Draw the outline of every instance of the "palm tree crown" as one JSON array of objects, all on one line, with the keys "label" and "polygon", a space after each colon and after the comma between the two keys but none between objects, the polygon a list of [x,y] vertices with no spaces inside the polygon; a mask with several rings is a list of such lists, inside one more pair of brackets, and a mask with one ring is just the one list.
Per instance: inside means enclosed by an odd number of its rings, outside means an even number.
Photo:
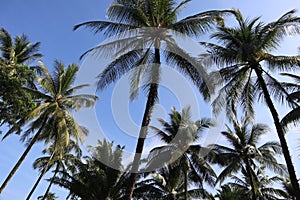
[{"label": "palm tree crown", "polygon": [[294,15],[297,10],[291,10],[280,17],[277,21],[266,24],[259,21],[259,17],[252,20],[242,18],[242,14],[238,11],[234,11],[235,19],[239,26],[231,28],[224,25],[217,28],[217,32],[211,36],[221,44],[202,43],[207,47],[210,54],[215,63],[222,68],[219,72],[224,80],[224,84],[213,104],[216,113],[225,107],[228,115],[230,116],[232,111],[235,112],[239,106],[250,116],[254,116],[254,111],[253,106],[255,101],[262,99],[265,101],[272,116],[280,142],[291,180],[294,188],[297,193],[297,199],[300,199],[300,190],[295,171],[284,134],[285,132],[280,121],[278,113],[274,105],[272,97],[280,102],[286,101],[293,106],[297,105],[272,72],[281,71],[290,71],[299,69],[300,64],[300,60],[298,56],[277,56],[270,53],[273,50],[275,50],[286,35],[296,34],[300,34],[300,18]]},{"label": "palm tree crown", "polygon": [[188,180],[189,180],[196,184],[199,190],[201,190],[203,196],[207,195],[203,186],[205,182],[211,185],[214,185],[215,173],[202,154],[205,148],[195,143],[199,137],[199,133],[203,132],[207,128],[213,125],[212,124],[209,119],[204,118],[195,122],[191,121],[191,116],[190,107],[185,108],[180,114],[174,107],[170,115],[170,123],[167,122],[161,119],[159,120],[163,126],[163,130],[157,128],[153,128],[162,141],[166,143],[166,145],[152,149],[149,158],[148,169],[154,169],[167,164],[170,165],[170,170],[181,170],[184,177],[186,195],[184,199],[188,199]]},{"label": "palm tree crown", "polygon": [[[23,134],[21,139],[24,140],[28,139],[29,143],[26,149],[4,182],[1,187],[0,194],[23,161],[33,145],[38,141],[44,141],[45,143],[49,143],[53,142],[53,147],[58,154],[62,157],[65,147],[69,146],[71,138],[77,146],[80,140],[81,142],[87,133],[86,128],[80,126],[73,117],[71,111],[93,106],[97,98],[95,95],[85,94],[74,94],[77,90],[87,86],[88,84],[71,87],[75,80],[76,74],[79,68],[76,64],[70,64],[66,69],[62,62],[55,61],[55,70],[52,76],[44,64],[40,61],[40,65],[37,69],[40,76],[38,76],[37,80],[39,87],[38,89],[25,88],[33,96],[37,103],[37,106],[21,119],[18,121],[17,126],[12,127],[4,136],[4,138],[13,133],[19,133],[19,127],[26,125],[29,127]],[[29,138],[32,132],[34,136]]]},{"label": "palm tree crown", "polygon": [[268,126],[261,124],[253,124],[249,123],[249,118],[246,118],[240,122],[232,119],[233,126],[233,130],[227,125],[227,131],[220,132],[226,139],[229,143],[230,146],[215,144],[210,145],[211,150],[210,155],[213,163],[216,163],[224,167],[217,179],[217,182],[222,182],[228,177],[243,170],[247,173],[247,177],[249,178],[252,191],[253,199],[257,198],[254,179],[255,175],[253,171],[254,168],[258,168],[261,166],[266,166],[271,170],[282,175],[286,174],[286,168],[284,165],[277,163],[276,155],[280,155],[282,152],[280,144],[278,142],[270,141],[258,146],[261,137],[269,131]]},{"label": "palm tree crown", "polygon": [[131,73],[131,98],[137,98],[139,89],[142,85],[146,92],[147,100],[136,149],[132,170],[131,182],[128,187],[128,199],[131,199],[135,180],[138,170],[145,139],[147,135],[147,129],[151,119],[151,115],[153,107],[158,99],[158,90],[160,78],[161,60],[161,55],[165,56],[166,63],[177,68],[181,72],[192,80],[206,99],[211,95],[204,80],[206,73],[202,66],[177,44],[170,30],[180,33],[184,36],[197,36],[211,28],[212,24],[217,21],[221,21],[220,15],[225,11],[210,11],[201,13],[185,18],[181,20],[177,20],[179,10],[185,6],[190,0],[183,1],[178,4],[173,0],[145,0],[141,1],[129,0],[115,0],[108,9],[106,14],[108,21],[91,21],[76,25],[74,29],[84,26],[91,29],[96,33],[103,32],[105,36],[111,37],[103,44],[91,49],[84,54],[91,53],[99,53],[103,55],[109,56],[113,55],[114,61],[109,64],[99,75],[98,88],[103,89],[130,71]]}]

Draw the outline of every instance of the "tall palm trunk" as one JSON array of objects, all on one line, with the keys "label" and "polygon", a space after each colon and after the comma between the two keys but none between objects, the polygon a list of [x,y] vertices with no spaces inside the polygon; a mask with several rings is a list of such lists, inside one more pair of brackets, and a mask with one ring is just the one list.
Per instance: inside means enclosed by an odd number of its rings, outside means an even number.
[{"label": "tall palm trunk", "polygon": [[[126,189],[126,199],[131,200],[132,198],[134,187],[136,180],[137,173],[139,166],[144,146],[144,144],[147,134],[148,127],[151,119],[152,110],[156,100],[158,93],[158,82],[151,82],[148,96],[144,113],[142,123],[140,130],[134,158],[132,166],[132,172],[130,175],[129,179],[129,183]],[[155,64],[159,65],[161,64],[160,59],[160,52],[159,48],[155,48]],[[158,68],[160,66],[154,66]]]},{"label": "tall palm trunk", "polygon": [[49,169],[49,164],[53,157],[55,153],[55,150],[51,155],[47,163],[43,168],[38,179],[36,181],[34,185],[28,195],[26,199],[26,200],[30,200],[31,197],[35,190],[42,178],[46,173]]},{"label": "tall palm trunk", "polygon": [[34,145],[42,131],[47,120],[48,119],[45,119],[42,125],[38,131],[35,135],[31,140],[29,144],[26,149],[21,156],[18,161],[10,172],[9,174],[3,183],[0,188],[0,194],[1,194],[3,190],[4,190],[8,183],[16,172],[28,154],[32,147]]},{"label": "tall palm trunk", "polygon": [[300,190],[298,181],[296,175],[293,163],[292,162],[288,146],[285,137],[284,131],[279,119],[279,116],[275,108],[271,98],[265,82],[262,76],[262,71],[256,68],[255,67],[255,71],[257,75],[259,83],[262,88],[265,100],[273,118],[276,129],[279,139],[283,153],[286,163],[290,178],[293,189],[295,191],[295,195],[297,200],[300,200]]},{"label": "tall palm trunk", "polygon": [[252,200],[256,200],[256,196],[255,187],[252,174],[251,169],[251,167],[248,159],[246,158],[244,161],[246,165],[247,174],[248,174],[250,182],[250,184],[252,192]]},{"label": "tall palm trunk", "polygon": [[58,161],[56,167],[56,168],[54,173],[52,177],[49,185],[44,195],[43,196],[42,200],[45,200],[47,196],[50,191],[50,189],[53,183],[54,179],[54,178],[58,172],[60,166]]},{"label": "tall palm trunk", "polygon": [[185,167],[184,172],[184,186],[185,192],[184,190],[185,196],[185,200],[188,200],[188,172],[187,167]]}]

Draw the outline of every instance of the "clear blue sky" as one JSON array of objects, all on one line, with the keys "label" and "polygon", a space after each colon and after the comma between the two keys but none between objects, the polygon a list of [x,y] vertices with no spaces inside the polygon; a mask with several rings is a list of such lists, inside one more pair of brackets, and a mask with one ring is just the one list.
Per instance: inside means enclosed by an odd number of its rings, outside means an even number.
[{"label": "clear blue sky", "polygon": [[[3,0],[1,3],[0,22],[0,27],[4,27],[13,37],[24,33],[29,36],[30,41],[42,43],[41,47],[41,51],[44,55],[43,60],[50,69],[55,58],[61,60],[66,64],[73,62],[81,63],[79,56],[88,49],[100,43],[104,38],[100,35],[94,35],[87,30],[83,29],[73,32],[72,27],[76,24],[86,21],[100,19],[105,19],[105,12],[111,1],[107,0],[54,0],[50,1],[42,0]],[[243,15],[251,17],[262,16],[262,21],[269,22],[275,20],[284,13],[294,8],[300,9],[299,2],[292,0],[256,0],[250,1],[232,0],[228,1],[222,0],[193,0],[182,12],[181,17],[212,9],[223,9],[238,8],[242,11]],[[99,94],[100,98],[96,111],[101,129],[108,135],[110,140],[115,140],[115,143],[123,145],[125,135],[111,112],[110,108],[124,101],[126,94],[114,93],[119,91],[115,88],[111,88]],[[43,146],[40,144],[34,147],[29,155],[0,197],[1,200],[14,200],[24,199],[30,190],[39,173],[32,170],[32,162],[39,156]],[[11,136],[0,143],[0,181],[1,183],[17,160],[24,149],[24,144],[20,143],[17,136]],[[297,47],[300,46],[299,38],[287,38],[280,49],[275,53],[293,55],[297,53]],[[161,96],[161,105],[158,106],[157,115],[163,114],[165,116],[170,110],[171,103],[168,101],[173,94],[172,103],[176,102],[176,98],[172,92],[168,90],[161,90],[165,92]],[[297,145],[299,137],[296,133],[298,129],[293,129],[288,136],[297,169],[300,169],[299,160],[297,156],[300,152],[294,149]],[[144,102],[139,101],[128,106],[128,109],[134,122],[139,123]],[[257,122],[269,123],[270,116],[266,110],[257,114]],[[43,194],[46,186],[44,181],[36,191],[32,199],[36,199],[37,196]],[[65,198],[65,193],[58,188],[54,188],[54,192],[57,192],[61,199]],[[130,145],[126,144],[128,149],[134,149],[134,144]],[[99,129],[88,126],[94,133]],[[112,94],[116,95],[115,100],[111,101]],[[298,176],[300,175],[300,171],[297,170]],[[285,113],[284,108],[280,112]],[[118,137],[121,133],[124,137]],[[277,138],[273,136],[272,140]],[[89,138],[92,140],[96,138]]]}]

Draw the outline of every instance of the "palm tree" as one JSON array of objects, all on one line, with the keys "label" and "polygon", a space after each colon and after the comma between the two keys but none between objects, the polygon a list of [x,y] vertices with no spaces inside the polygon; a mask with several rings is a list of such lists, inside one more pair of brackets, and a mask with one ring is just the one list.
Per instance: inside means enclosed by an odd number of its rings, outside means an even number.
[{"label": "palm tree", "polygon": [[[217,181],[221,183],[228,177],[235,173],[237,173],[241,170],[245,170],[249,183],[251,187],[252,195],[252,199],[255,200],[257,197],[257,190],[254,179],[255,175],[252,169],[255,167],[259,166],[258,164],[266,166],[273,171],[282,175],[286,173],[286,169],[284,165],[278,163],[275,156],[281,154],[282,152],[281,148],[279,143],[275,142],[267,142],[258,147],[259,140],[261,136],[267,133],[269,129],[266,125],[260,124],[253,124],[253,125],[249,123],[249,118],[246,118],[240,122],[236,120],[232,120],[233,126],[232,130],[227,124],[227,131],[220,132],[226,139],[229,143],[229,146],[224,145],[214,144],[210,145],[211,150],[210,154],[212,162],[220,165],[221,166],[225,167],[218,176]],[[249,128],[250,124],[252,126]]]},{"label": "palm tree", "polygon": [[[264,168],[266,167],[259,167],[256,172],[252,171],[253,177],[252,181],[253,180],[256,190],[256,195],[258,200],[279,200],[283,198],[287,198],[287,193],[281,189],[277,188],[274,187],[274,184],[282,182],[282,178],[281,178],[277,176],[270,177],[264,173]],[[235,175],[231,176],[232,182],[227,183],[229,186],[235,190],[239,191],[239,193],[243,195],[243,199],[244,198],[248,195],[250,199],[252,191],[249,188],[251,181],[245,169],[242,169],[242,178],[239,177]]]},{"label": "palm tree", "polygon": [[219,200],[236,200],[245,199],[247,198],[245,193],[243,193],[239,190],[238,189],[227,184],[223,185],[222,184],[221,188],[217,190],[217,194],[214,196]]},{"label": "palm tree", "polygon": [[282,186],[288,197],[287,196],[287,200],[296,200],[296,198],[295,193],[291,184],[291,180],[290,182],[289,178],[285,178],[283,182],[282,181]]},{"label": "palm tree", "polygon": [[201,189],[203,189],[203,182],[205,181],[212,186],[214,183],[215,172],[206,161],[206,157],[202,156],[201,152],[203,152],[204,148],[197,144],[193,144],[199,139],[199,133],[212,126],[212,124],[209,119],[202,119],[195,122],[191,121],[191,116],[190,107],[186,107],[180,114],[174,107],[169,115],[171,124],[162,119],[158,119],[163,127],[163,130],[157,128],[153,128],[160,138],[166,145],[152,149],[149,158],[148,169],[154,169],[164,164],[168,163],[172,166],[171,169],[178,167],[182,170],[184,178],[185,195],[185,199],[188,199],[188,179],[192,180]]},{"label": "palm tree", "polygon": [[[51,75],[43,63],[40,63],[39,72],[41,74],[37,79],[40,89],[38,90],[27,88],[25,89],[32,94],[37,102],[37,106],[19,121],[16,127],[12,127],[4,136],[4,138],[18,130],[18,127],[26,125],[29,127],[22,136],[23,141],[28,138],[28,144],[26,149],[1,186],[0,193],[1,193],[21,164],[34,144],[39,141],[43,141],[46,143],[53,142],[53,147],[59,155],[63,156],[64,148],[70,145],[70,140],[74,140],[76,145],[77,145],[80,140],[81,142],[88,131],[83,127],[79,126],[75,119],[73,117],[71,111],[93,106],[97,97],[93,95],[85,94],[75,94],[76,91],[89,85],[82,85],[71,87],[75,80],[76,74],[79,68],[76,64],[70,64],[66,69],[62,62],[55,61],[55,70],[52,76]],[[32,132],[34,133],[33,137],[29,138]]]},{"label": "palm tree", "polygon": [[[63,176],[54,178],[54,183],[69,190],[69,194],[68,197],[85,199],[86,200],[104,200],[121,199],[124,195],[124,191],[128,175],[125,173],[122,174],[123,167],[121,163],[122,161],[122,154],[124,147],[118,146],[113,150],[113,143],[110,143],[105,140],[103,141],[99,141],[98,145],[92,149],[93,157],[85,157],[84,161],[77,159],[73,164],[75,167],[75,173],[64,171],[59,173]],[[110,168],[107,164],[108,163],[114,166],[114,168]],[[100,159],[96,156],[100,156]]]},{"label": "palm tree", "polygon": [[4,28],[0,28],[0,49],[2,53],[2,58],[1,56],[0,62],[12,66],[16,64],[23,64],[38,59],[43,55],[39,53],[40,43],[39,41],[33,44],[29,41],[27,36],[25,35],[18,36],[13,39],[10,35]]},{"label": "palm tree", "polygon": [[32,82],[35,76],[34,72],[29,66],[30,61],[34,61],[42,56],[39,52],[40,43],[39,42],[32,44],[28,39],[26,35],[17,36],[13,39],[11,36],[4,28],[0,28],[0,52],[1,50],[0,62],[0,124],[6,124],[10,126],[15,125],[17,121],[31,109],[34,107],[34,104],[31,97],[27,92],[22,89],[22,86],[26,85]]},{"label": "palm tree", "polygon": [[[152,172],[152,178],[146,178],[143,180],[136,183],[135,189],[133,195],[134,199],[149,199],[149,200],[153,199],[170,200],[181,199],[185,199],[185,191],[184,176],[180,167],[181,166],[172,167],[169,165],[162,168]],[[189,197],[197,199],[201,198],[202,199],[208,199],[213,197],[207,192],[203,189],[199,188],[198,189],[194,188],[187,191]]]},{"label": "palm tree", "polygon": [[40,196],[36,199],[39,200],[54,200],[58,198],[58,197],[55,196],[55,193],[47,193],[49,194],[45,197],[46,196]]},{"label": "palm tree", "polygon": [[181,1],[178,5],[175,0],[167,0],[163,1],[157,0],[114,0],[108,9],[106,15],[109,21],[95,21],[85,22],[75,26],[74,29],[81,27],[87,27],[96,33],[103,32],[105,36],[111,37],[108,42],[91,49],[84,54],[91,53],[98,53],[107,56],[114,55],[114,61],[109,64],[99,76],[98,88],[103,89],[118,79],[131,70],[132,70],[131,89],[131,98],[137,97],[142,77],[145,81],[144,87],[146,92],[147,99],[140,130],[131,172],[130,183],[128,186],[128,199],[131,199],[135,181],[139,166],[149,123],[150,123],[152,110],[154,105],[158,99],[158,89],[159,85],[161,64],[162,60],[161,56],[165,56],[166,63],[176,68],[182,73],[191,79],[205,97],[209,97],[208,87],[205,81],[205,70],[180,47],[172,36],[180,34],[185,37],[194,36],[198,36],[211,28],[214,22],[222,22],[220,15],[227,11],[209,11],[193,15],[185,18],[181,20],[177,20],[180,9],[192,0]]},{"label": "palm tree", "polygon": [[293,34],[299,34],[300,30],[300,18],[295,16],[295,10],[291,10],[283,15],[276,21],[266,24],[259,22],[259,17],[252,20],[243,18],[242,14],[238,11],[235,12],[235,16],[238,26],[233,28],[224,26],[219,26],[216,32],[211,37],[218,41],[220,45],[209,43],[202,43],[207,47],[210,54],[215,63],[222,68],[219,72],[224,80],[225,84],[220,90],[219,94],[213,104],[216,112],[225,106],[229,113],[239,105],[243,110],[251,116],[254,112],[253,105],[255,101],[263,98],[272,116],[283,152],[292,184],[296,192],[297,199],[300,199],[300,193],[299,186],[286,140],[284,136],[285,132],[280,122],[278,113],[274,105],[273,99],[281,102],[287,98],[288,103],[295,106],[295,102],[290,98],[287,92],[272,73],[275,71],[288,71],[300,67],[300,59],[296,56],[286,56],[282,55],[278,56],[271,54],[270,51],[275,50],[286,35]]},{"label": "palm tree", "polygon": [[71,140],[69,146],[64,147],[64,150],[62,155],[57,152],[56,149],[52,143],[50,146],[43,150],[43,154],[49,154],[48,156],[44,156],[39,158],[35,160],[33,164],[33,168],[35,169],[39,168],[40,174],[33,187],[26,199],[28,199],[29,200],[39,183],[46,173],[53,167],[55,167],[55,169],[52,177],[44,195],[42,195],[46,198],[48,194],[53,183],[53,179],[57,174],[59,170],[66,170],[67,166],[71,164],[74,157],[72,153],[76,153],[76,157],[80,158],[81,156],[81,150],[79,146],[73,141]]}]

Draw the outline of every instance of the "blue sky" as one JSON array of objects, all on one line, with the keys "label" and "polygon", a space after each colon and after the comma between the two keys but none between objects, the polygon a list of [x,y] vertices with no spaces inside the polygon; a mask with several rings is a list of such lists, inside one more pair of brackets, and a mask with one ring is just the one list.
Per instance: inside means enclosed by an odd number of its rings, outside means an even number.
[{"label": "blue sky", "polygon": [[[57,0],[48,1],[44,0],[11,0],[1,2],[0,27],[4,27],[13,37],[24,33],[29,36],[30,41],[34,42],[41,41],[41,51],[44,55],[43,60],[50,69],[54,59],[62,60],[66,65],[74,61],[81,65],[81,74],[79,82],[84,81],[87,76],[95,77],[99,72],[95,62],[90,58],[79,62],[79,56],[88,49],[100,43],[104,38],[100,35],[94,35],[87,30],[81,29],[74,32],[71,28],[76,24],[91,20],[105,20],[105,12],[111,1],[105,0],[67,0],[63,1]],[[92,144],[101,137],[106,137],[110,140],[114,140],[116,144],[126,145],[129,153],[134,149],[134,145],[127,141],[135,141],[133,136],[126,134],[138,125],[141,119],[144,104],[143,99],[129,104],[127,100],[127,88],[111,86],[106,90],[98,94],[100,99],[95,110],[91,110],[80,117],[80,121],[90,128],[91,135],[87,140],[87,144]],[[282,14],[294,8],[300,10],[299,2],[292,0],[283,1],[279,0],[256,0],[250,1],[232,0],[228,1],[222,0],[194,0],[182,11],[180,18],[200,12],[212,9],[222,9],[239,8],[245,16],[253,17],[262,16],[262,21],[269,22],[278,19]],[[43,147],[40,143],[34,147],[29,155],[0,197],[1,200],[7,200],[24,199],[30,190],[38,175],[37,171],[32,171],[32,162],[39,156]],[[11,136],[0,143],[0,181],[4,179],[24,149],[24,144],[19,142],[19,136]],[[160,91],[161,97],[160,105],[158,105],[154,117],[159,116],[165,118],[173,105],[180,106],[186,106],[188,100],[184,100],[184,94],[180,95],[176,88],[171,88],[175,83],[165,81],[166,87]],[[288,37],[276,53],[288,55],[293,55],[298,53],[297,49],[300,44],[299,38]],[[300,151],[295,149],[299,141],[296,127],[288,135],[288,140],[298,170],[300,168],[298,155]],[[257,113],[257,122],[270,123],[270,115],[262,106],[258,106],[260,112]],[[127,112],[131,121],[132,126],[123,126],[120,119],[116,118],[122,110],[122,117]],[[46,185],[44,181],[36,191],[32,199],[36,199],[37,196],[43,194]],[[200,102],[201,108],[201,97],[192,91],[190,101]],[[203,115],[210,115],[209,111],[197,108],[192,112],[199,112]],[[65,193],[58,188],[53,189],[63,200]],[[147,145],[151,147],[156,143],[155,139]],[[279,109],[282,114],[286,112],[285,108]],[[94,83],[93,78],[88,78],[90,82]],[[90,72],[88,67],[95,67]],[[272,140],[278,138],[273,135]],[[297,170],[299,177],[300,171]],[[184,86],[181,85],[183,91]]]}]

